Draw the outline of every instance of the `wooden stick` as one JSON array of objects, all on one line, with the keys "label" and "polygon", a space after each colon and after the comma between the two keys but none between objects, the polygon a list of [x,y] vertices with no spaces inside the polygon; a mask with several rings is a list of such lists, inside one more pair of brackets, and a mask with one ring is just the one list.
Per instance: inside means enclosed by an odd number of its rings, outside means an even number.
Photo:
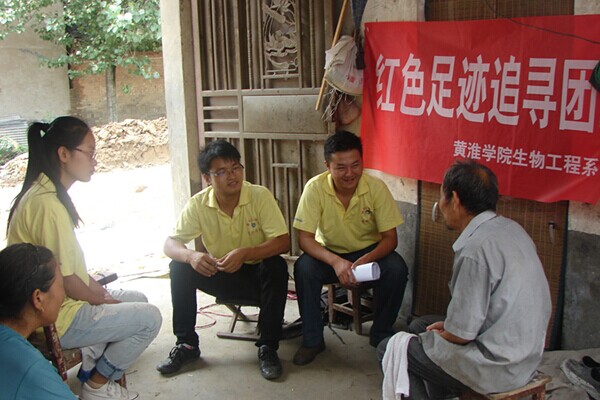
[{"label": "wooden stick", "polygon": [[[343,18],[348,4],[348,0],[344,0],[340,13],[332,42],[332,48],[336,44],[339,38],[342,26]],[[326,82],[325,77],[323,77],[321,86],[316,105],[315,110],[319,110],[324,93]]]}]

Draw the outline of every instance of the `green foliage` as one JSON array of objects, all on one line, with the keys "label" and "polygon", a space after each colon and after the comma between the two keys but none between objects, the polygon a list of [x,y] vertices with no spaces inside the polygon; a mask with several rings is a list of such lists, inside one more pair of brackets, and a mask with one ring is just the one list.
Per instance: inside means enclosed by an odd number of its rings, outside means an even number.
[{"label": "green foliage", "polygon": [[10,138],[6,137],[0,137],[0,166],[2,166],[15,157],[25,152],[27,150],[17,143],[17,142]]},{"label": "green foliage", "polygon": [[161,50],[161,38],[159,0],[2,0],[0,7],[0,40],[11,32],[21,33],[28,29],[32,29],[43,39],[64,47],[68,51],[56,57],[44,59],[45,64],[51,67],[74,66],[85,66],[80,69],[69,69],[69,75],[73,77],[89,74],[99,74],[114,66],[124,67],[131,73],[149,79],[158,77],[158,73],[150,68],[149,59],[138,52],[152,52]]}]

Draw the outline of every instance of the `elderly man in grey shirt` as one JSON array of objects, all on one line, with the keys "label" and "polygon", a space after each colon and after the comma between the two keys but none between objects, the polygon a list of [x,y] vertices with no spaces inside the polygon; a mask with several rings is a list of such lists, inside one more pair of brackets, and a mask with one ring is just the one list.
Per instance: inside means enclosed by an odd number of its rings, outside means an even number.
[{"label": "elderly man in grey shirt", "polygon": [[470,388],[480,393],[493,393],[514,389],[528,383],[541,360],[551,309],[549,287],[533,241],[518,223],[495,214],[498,197],[498,186],[496,177],[490,169],[471,160],[455,162],[446,173],[441,189],[439,207],[448,228],[462,232],[452,247],[455,253],[452,278],[450,282],[451,300],[445,317],[426,316],[411,322],[410,331],[420,335],[411,339],[408,346],[408,369],[411,399],[433,399],[453,397]]}]

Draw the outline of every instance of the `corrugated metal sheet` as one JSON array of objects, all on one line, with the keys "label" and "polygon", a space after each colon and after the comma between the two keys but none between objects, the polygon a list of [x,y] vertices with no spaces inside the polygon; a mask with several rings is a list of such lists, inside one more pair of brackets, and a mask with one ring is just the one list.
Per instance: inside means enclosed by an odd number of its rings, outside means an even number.
[{"label": "corrugated metal sheet", "polygon": [[19,116],[0,117],[0,137],[8,137],[14,140],[22,146],[27,146],[27,136],[28,122]]}]

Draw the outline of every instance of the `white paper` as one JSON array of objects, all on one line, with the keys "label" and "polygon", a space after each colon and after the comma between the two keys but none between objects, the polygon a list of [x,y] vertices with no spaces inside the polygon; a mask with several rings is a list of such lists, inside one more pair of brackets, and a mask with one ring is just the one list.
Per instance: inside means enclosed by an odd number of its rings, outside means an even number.
[{"label": "white paper", "polygon": [[380,270],[379,266],[377,262],[373,262],[369,263],[363,264],[357,266],[353,271],[356,281],[359,282],[371,281],[376,280],[380,278]]}]

